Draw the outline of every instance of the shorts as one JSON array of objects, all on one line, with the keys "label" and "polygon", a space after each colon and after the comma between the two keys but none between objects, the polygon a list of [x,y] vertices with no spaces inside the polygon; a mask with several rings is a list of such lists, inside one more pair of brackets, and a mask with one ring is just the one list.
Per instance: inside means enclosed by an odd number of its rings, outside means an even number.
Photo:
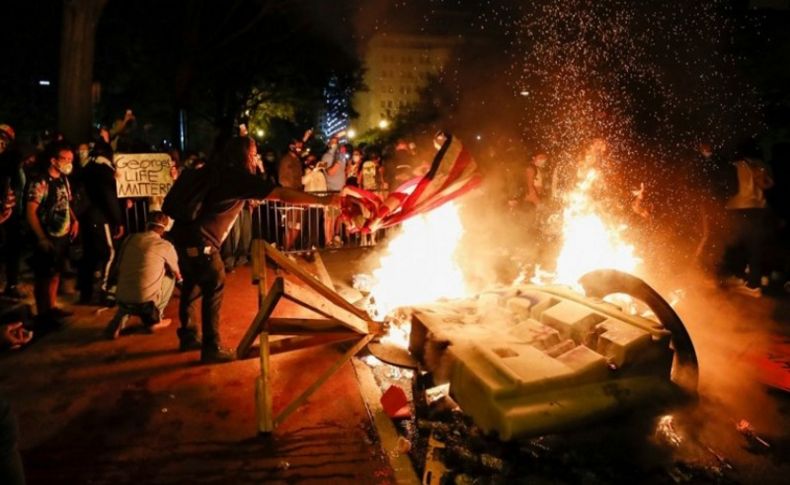
[{"label": "shorts", "polygon": [[48,237],[54,248],[50,251],[44,251],[37,243],[29,263],[36,277],[48,278],[59,274],[64,271],[67,262],[70,243],[68,235],[61,237]]}]

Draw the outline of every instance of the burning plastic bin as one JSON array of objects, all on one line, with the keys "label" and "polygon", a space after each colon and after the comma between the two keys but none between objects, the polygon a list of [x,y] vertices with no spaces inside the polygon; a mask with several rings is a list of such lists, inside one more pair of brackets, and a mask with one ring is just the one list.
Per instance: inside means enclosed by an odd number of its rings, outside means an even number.
[{"label": "burning plastic bin", "polygon": [[593,298],[586,298],[566,288],[523,286],[481,295],[474,299],[450,301],[416,308],[413,314],[409,349],[434,376],[437,383],[449,382],[451,395],[465,412],[486,432],[495,432],[504,440],[555,432],[606,416],[650,400],[671,395],[677,388],[671,380],[675,354],[670,346],[672,333],[657,322],[622,312],[618,307]]}]

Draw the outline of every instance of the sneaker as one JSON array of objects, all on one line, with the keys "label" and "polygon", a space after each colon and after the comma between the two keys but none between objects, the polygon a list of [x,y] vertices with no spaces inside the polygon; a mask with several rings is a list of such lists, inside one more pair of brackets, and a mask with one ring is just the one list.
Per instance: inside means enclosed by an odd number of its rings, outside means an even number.
[{"label": "sneaker", "polygon": [[193,337],[180,338],[179,349],[180,352],[185,352],[197,350],[202,350],[202,343],[198,338],[193,336]]},{"label": "sneaker", "polygon": [[762,295],[762,291],[760,287],[754,288],[750,287],[745,284],[744,285],[732,287],[731,289],[736,292],[743,295],[755,298],[760,298]]},{"label": "sneaker", "polygon": [[223,363],[235,361],[237,357],[235,351],[219,347],[211,350],[203,349],[201,353],[201,363],[209,364],[214,363]]},{"label": "sneaker", "polygon": [[166,328],[172,323],[172,319],[168,318],[164,318],[150,325],[146,325],[145,328],[148,333],[153,333],[158,330]]},{"label": "sneaker", "polygon": [[3,294],[6,297],[11,299],[20,300],[27,298],[28,294],[22,291],[15,285],[10,285],[12,286],[7,286]]},{"label": "sneaker", "polygon": [[122,330],[125,328],[125,325],[129,317],[128,315],[121,318],[113,318],[105,329],[104,332],[106,338],[112,340],[118,339]]},{"label": "sneaker", "polygon": [[112,308],[117,305],[117,301],[115,295],[111,293],[106,293],[101,296],[100,305],[105,307]]}]

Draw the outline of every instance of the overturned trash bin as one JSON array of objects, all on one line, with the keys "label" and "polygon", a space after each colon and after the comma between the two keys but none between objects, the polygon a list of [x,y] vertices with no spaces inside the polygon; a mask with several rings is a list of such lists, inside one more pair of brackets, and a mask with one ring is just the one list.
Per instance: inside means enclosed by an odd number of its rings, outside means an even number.
[{"label": "overturned trash bin", "polygon": [[[520,286],[484,293],[475,298],[430,304],[413,309],[409,350],[434,377],[436,383],[449,382],[451,396],[479,427],[506,440],[561,431],[644,403],[679,395],[678,391],[696,392],[697,365],[692,344],[684,327],[671,307],[653,290],[638,278],[614,270],[590,273],[582,281],[591,297],[586,297],[565,287]],[[609,293],[626,293],[644,302],[658,318],[660,322],[625,313],[618,307],[599,299]]]}]

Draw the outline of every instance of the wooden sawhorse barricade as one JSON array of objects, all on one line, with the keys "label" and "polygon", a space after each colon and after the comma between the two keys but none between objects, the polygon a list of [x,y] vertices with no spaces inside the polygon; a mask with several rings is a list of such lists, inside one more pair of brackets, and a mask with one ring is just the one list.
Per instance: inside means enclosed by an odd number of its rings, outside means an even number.
[{"label": "wooden sawhorse barricade", "polygon": [[[282,253],[262,240],[254,240],[252,248],[252,272],[259,291],[259,311],[237,347],[238,359],[249,358],[256,336],[259,340],[260,375],[256,382],[256,414],[259,433],[271,433],[275,427],[307,400],[325,381],[380,333],[382,325],[371,320],[366,312],[348,302],[333,290],[331,281],[321,263],[319,254],[319,276],[324,282],[318,280]],[[357,340],[349,349],[296,398],[277,415],[273,415],[270,358],[273,345],[292,350],[347,340]],[[271,318],[272,313],[282,297],[320,315],[325,318]],[[267,260],[298,279],[303,285],[290,282],[281,277],[276,277],[271,287],[267,287]],[[275,335],[288,335],[286,339],[271,343],[269,337]]]}]

